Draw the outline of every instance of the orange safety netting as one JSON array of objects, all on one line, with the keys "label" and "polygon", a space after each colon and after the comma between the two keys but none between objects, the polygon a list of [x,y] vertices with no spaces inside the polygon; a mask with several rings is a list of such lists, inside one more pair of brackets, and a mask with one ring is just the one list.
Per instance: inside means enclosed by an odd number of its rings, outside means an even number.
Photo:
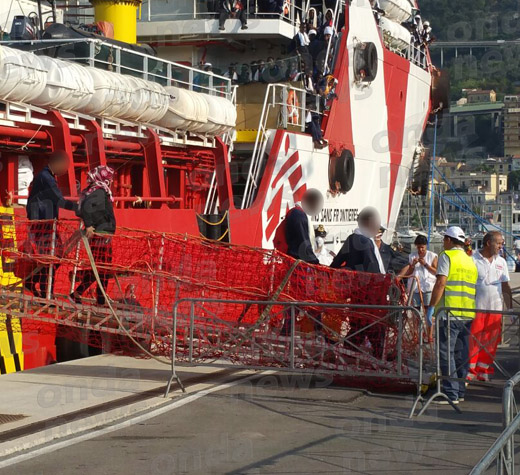
[{"label": "orange safety netting", "polygon": [[[393,276],[360,273],[309,265],[274,251],[219,243],[185,235],[159,233],[120,228],[114,236],[97,235],[89,241],[99,277],[117,313],[116,319],[104,302],[104,295],[97,290],[98,285],[76,221],[33,222],[15,221],[12,231],[3,231],[1,250],[4,275],[0,296],[4,303],[19,295],[19,304],[10,304],[8,312],[22,317],[23,332],[42,332],[52,324],[57,324],[58,336],[88,343],[93,346],[132,355],[141,353],[128,334],[152,355],[170,356],[172,347],[171,340],[174,304],[182,299],[199,299],[192,313],[188,302],[178,305],[177,339],[178,357],[193,360],[224,358],[254,365],[279,365],[287,356],[290,327],[290,310],[280,305],[246,304],[227,302],[210,303],[210,299],[290,302],[299,301],[333,304],[389,305],[399,303],[400,287]],[[401,362],[416,357],[419,323],[409,316],[401,325],[387,310],[361,309],[352,310],[319,308],[307,304],[295,311],[294,331],[298,333],[300,349],[296,353],[298,365],[337,368],[357,352],[380,360],[394,361],[400,343]],[[68,295],[77,292],[71,302]]]}]

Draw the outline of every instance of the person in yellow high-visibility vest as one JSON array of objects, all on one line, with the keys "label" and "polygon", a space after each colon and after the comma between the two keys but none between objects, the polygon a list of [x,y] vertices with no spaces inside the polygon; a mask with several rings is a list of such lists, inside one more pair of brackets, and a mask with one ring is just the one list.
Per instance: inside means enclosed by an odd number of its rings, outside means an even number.
[{"label": "person in yellow high-visibility vest", "polygon": [[[472,258],[465,253],[464,244],[466,237],[464,232],[460,227],[454,226],[447,229],[444,236],[444,252],[439,255],[437,273],[437,280],[433,289],[430,305],[440,308],[463,309],[450,311],[449,329],[450,333],[450,343],[448,348],[448,325],[447,320],[440,321],[439,346],[441,372],[443,376],[449,376],[455,379],[443,379],[443,391],[452,402],[456,404],[464,400],[465,392],[465,382],[469,367],[469,339],[472,322],[475,316],[475,300],[478,271]],[[446,399],[435,400],[440,404],[450,404]],[[440,318],[446,317],[441,314]]]}]

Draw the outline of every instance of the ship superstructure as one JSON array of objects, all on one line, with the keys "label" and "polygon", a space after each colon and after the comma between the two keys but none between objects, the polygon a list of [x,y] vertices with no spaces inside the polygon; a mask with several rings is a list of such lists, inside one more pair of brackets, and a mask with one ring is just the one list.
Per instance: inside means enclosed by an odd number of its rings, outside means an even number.
[{"label": "ship superstructure", "polygon": [[[34,173],[43,166],[43,154],[60,147],[68,152],[74,165],[62,185],[67,195],[75,198],[79,186],[84,184],[87,169],[98,163],[112,164],[117,173],[115,194],[119,221],[123,226],[206,235],[242,244],[269,247],[279,221],[307,188],[318,188],[325,197],[325,208],[313,223],[324,223],[336,246],[354,229],[357,211],[369,204],[379,209],[388,228],[394,228],[413,158],[430,112],[431,69],[427,47],[415,47],[402,23],[410,20],[417,6],[406,0],[382,2],[387,16],[379,20],[369,1],[335,2],[328,14],[335,34],[318,57],[324,74],[331,74],[337,81],[332,98],[311,93],[298,75],[289,74],[291,68],[305,69],[301,54],[290,44],[302,21],[327,14],[326,6],[288,4],[281,13],[264,13],[257,3],[247,4],[248,29],[241,29],[239,19],[229,18],[221,31],[216,12],[201,9],[201,1],[169,2],[150,0],[146,2],[129,2],[138,9],[137,38],[141,45],[148,43],[158,52],[117,42],[74,28],[66,32],[61,24],[48,24],[42,40],[14,41],[2,45],[3,56],[17,57],[13,65],[4,60],[2,72],[15,81],[28,75],[39,84],[42,92],[29,97],[11,92],[7,83],[0,91],[4,103],[0,133],[2,159],[7,164],[0,176],[2,189],[11,191],[14,204],[23,199],[23,193],[17,193],[19,159],[31,160]],[[69,73],[76,78],[80,67],[88,70],[83,90],[95,85],[83,108],[52,100],[59,87],[63,96]],[[318,113],[327,147],[317,148],[305,128],[309,109]],[[32,70],[17,56],[16,49],[33,50],[18,56],[38,54],[40,65]],[[158,109],[158,119],[139,116],[138,109],[151,107],[149,97]],[[126,116],[117,105],[133,102],[135,110]],[[255,81],[253,73],[261,66],[268,72]],[[113,107],[95,107],[94,103],[113,100]],[[248,67],[251,81],[242,81],[241,76]],[[143,203],[135,207],[135,196],[141,196]],[[63,67],[67,61],[81,66]],[[71,14],[64,3],[60,11]],[[45,59],[46,55],[65,61]],[[206,223],[219,222],[218,228]]]}]

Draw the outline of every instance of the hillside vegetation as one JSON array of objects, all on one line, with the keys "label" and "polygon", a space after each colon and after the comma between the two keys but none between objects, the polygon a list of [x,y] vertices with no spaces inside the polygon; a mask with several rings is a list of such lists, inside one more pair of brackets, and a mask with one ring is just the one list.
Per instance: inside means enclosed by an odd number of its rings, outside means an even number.
[{"label": "hillside vegetation", "polygon": [[[520,0],[420,0],[420,6],[423,19],[430,20],[434,35],[438,41],[468,41],[513,40],[520,39]],[[498,44],[492,48],[482,49],[473,48],[471,58],[468,49],[459,49],[457,59],[453,50],[445,50],[445,62],[444,67],[450,70],[452,82],[452,100],[461,97],[461,88],[474,88],[495,89],[499,94],[499,98],[504,94],[518,92],[520,84],[520,46]],[[440,64],[440,50],[432,49],[432,57],[435,64]]]}]

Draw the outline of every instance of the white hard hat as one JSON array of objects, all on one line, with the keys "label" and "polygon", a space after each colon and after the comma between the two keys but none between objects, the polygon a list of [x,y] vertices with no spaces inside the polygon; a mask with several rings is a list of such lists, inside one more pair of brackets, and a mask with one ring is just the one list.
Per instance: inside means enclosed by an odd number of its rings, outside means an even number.
[{"label": "white hard hat", "polygon": [[448,228],[444,234],[444,235],[464,243],[466,236],[464,232],[460,227],[456,226],[453,226]]},{"label": "white hard hat", "polygon": [[428,21],[426,21],[422,24],[425,26],[429,26],[430,24],[430,22]]},{"label": "white hard hat", "polygon": [[331,35],[332,37],[333,33],[333,28],[330,26],[326,26],[328,27],[325,27],[324,31],[324,35]]},{"label": "white hard hat", "polygon": [[310,36],[311,35],[317,35],[317,33],[315,29],[312,29],[308,31],[308,35]]}]

